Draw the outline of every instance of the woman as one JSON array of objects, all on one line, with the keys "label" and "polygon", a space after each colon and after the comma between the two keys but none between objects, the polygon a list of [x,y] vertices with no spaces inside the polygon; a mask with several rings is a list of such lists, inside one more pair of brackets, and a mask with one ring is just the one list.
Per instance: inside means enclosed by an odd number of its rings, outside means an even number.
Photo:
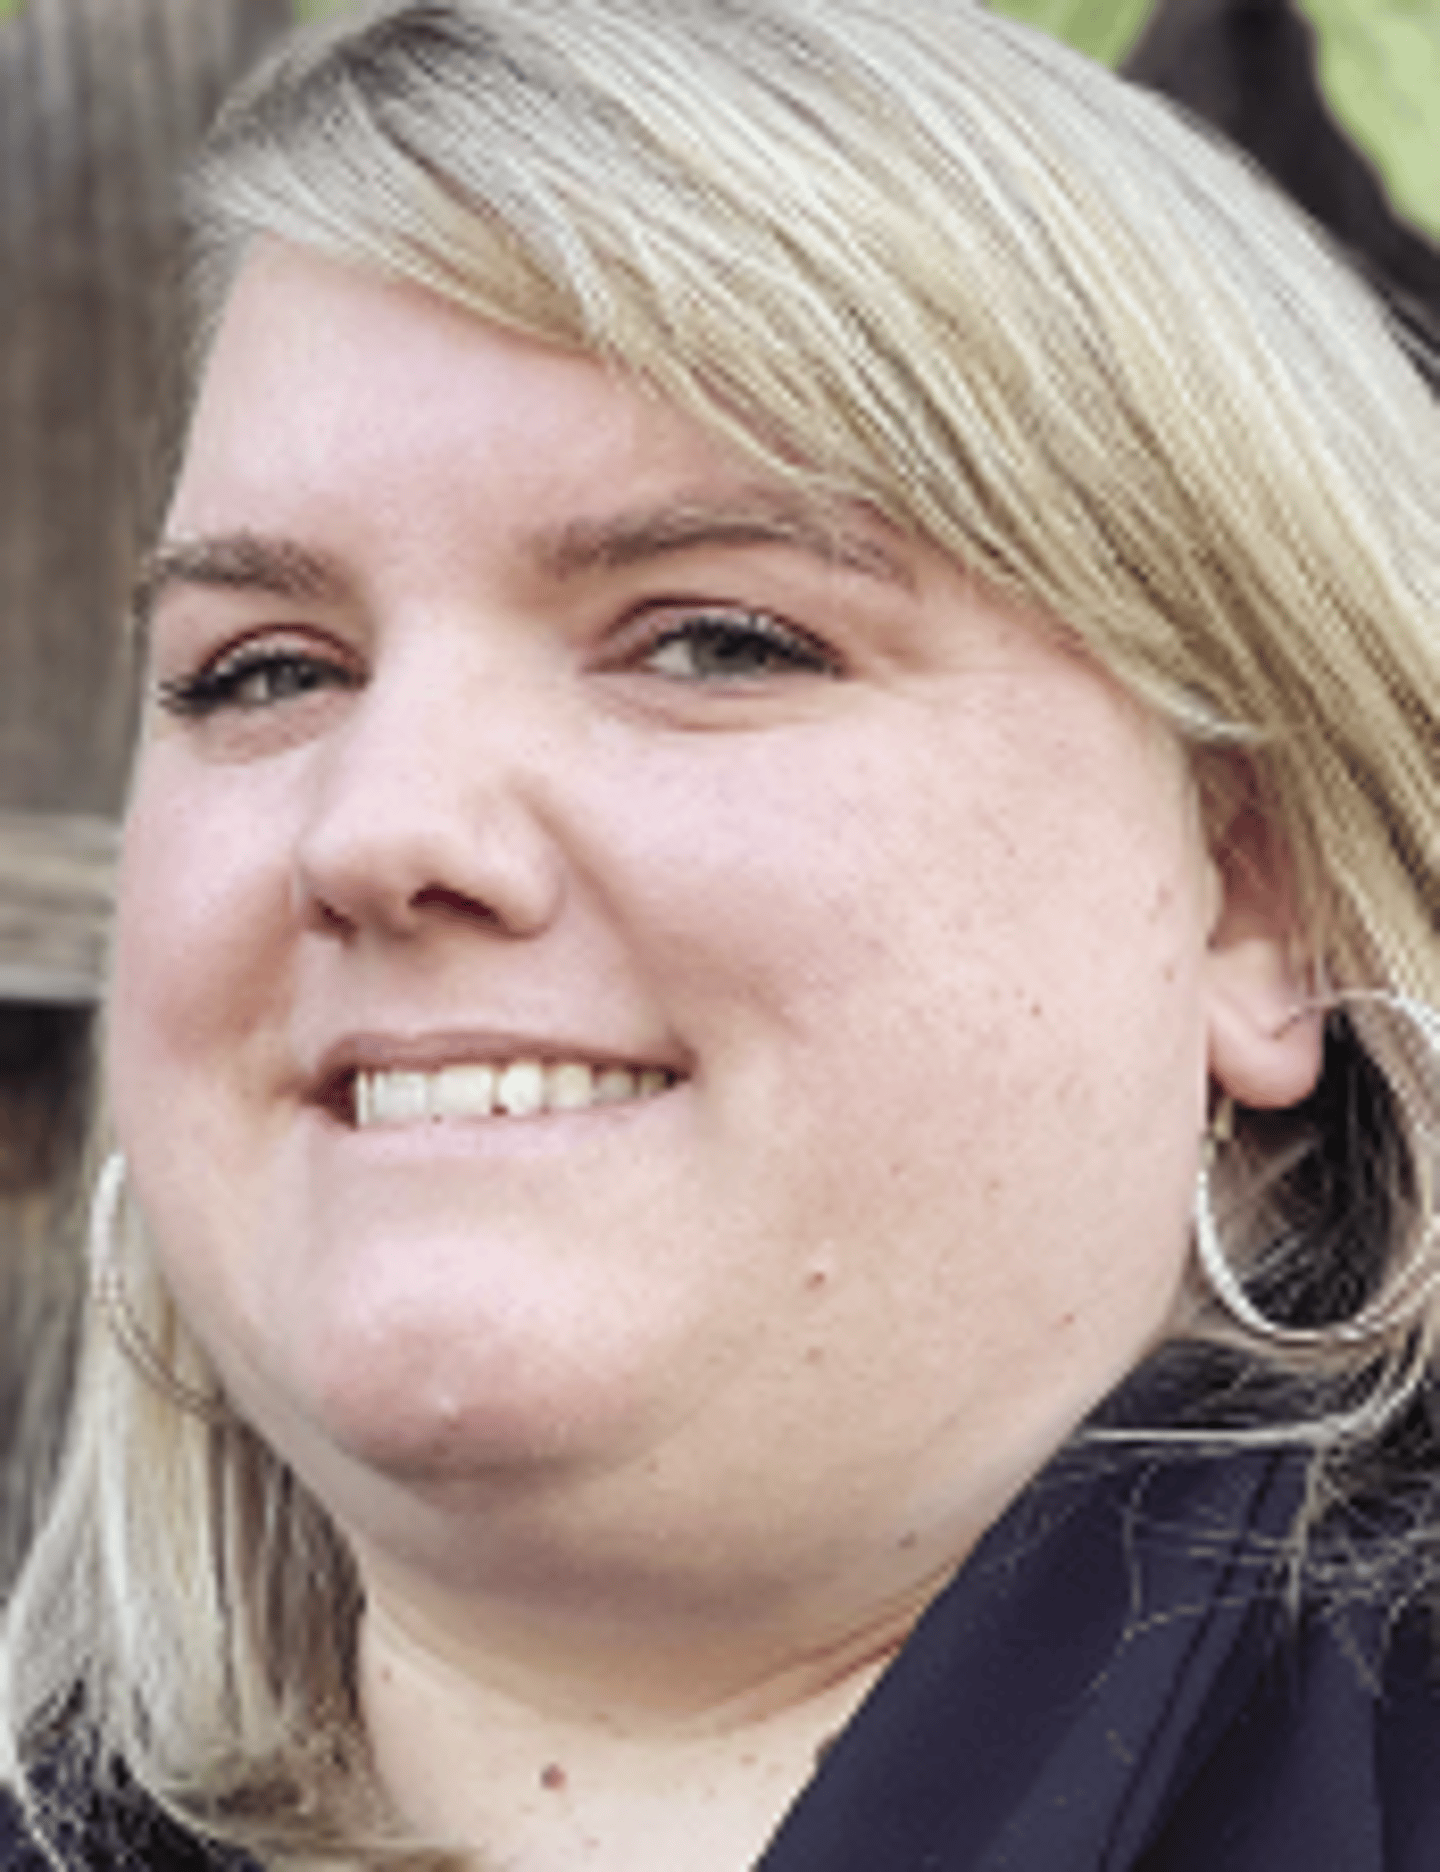
[{"label": "woman", "polygon": [[383,1864],[654,1869],[1422,1867],[1440,1851],[1428,1645],[1437,1104],[1436,783],[1440,513],[1436,414],[1366,299],[1266,189],[1148,99],[957,0],[440,0],[381,6],[289,49],[231,104],[196,183],[205,364],[169,518],[142,591],[150,693],[127,830],[107,1048],[110,1157],[95,1202],[96,1318],[67,1469],[10,1616],[5,1660],[15,1820],[66,1864]]}]

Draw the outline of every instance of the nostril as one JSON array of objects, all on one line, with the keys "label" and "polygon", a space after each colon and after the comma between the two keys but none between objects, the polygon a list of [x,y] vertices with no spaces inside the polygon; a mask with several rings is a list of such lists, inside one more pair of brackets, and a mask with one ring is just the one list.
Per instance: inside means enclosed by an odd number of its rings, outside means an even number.
[{"label": "nostril", "polygon": [[446,763],[443,778],[426,768],[403,787],[391,784],[392,771],[378,758],[365,767],[359,742],[340,748],[295,852],[293,874],[298,899],[314,930],[348,936],[364,930],[410,938],[436,922],[519,935],[538,932],[556,916],[563,894],[564,861],[549,825],[510,782],[492,774],[452,775],[460,760]]},{"label": "nostril", "polygon": [[482,922],[492,927],[501,920],[490,906],[458,890],[432,884],[417,892],[411,900],[415,910],[436,910],[474,922]]},{"label": "nostril", "polygon": [[308,889],[298,887],[291,893],[296,918],[301,927],[324,934],[346,936],[353,934],[357,926],[355,922],[325,898]]}]

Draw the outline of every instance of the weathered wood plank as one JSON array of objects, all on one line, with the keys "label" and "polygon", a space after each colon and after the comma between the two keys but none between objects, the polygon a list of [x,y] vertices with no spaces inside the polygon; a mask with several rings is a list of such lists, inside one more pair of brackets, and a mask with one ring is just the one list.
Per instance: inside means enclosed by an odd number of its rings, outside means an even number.
[{"label": "weathered wood plank", "polygon": [[161,488],[164,414],[177,404],[182,338],[178,308],[176,174],[228,84],[290,18],[290,0],[29,0],[0,25],[0,806],[106,816],[119,808],[133,727],[135,669],[123,622],[138,552],[152,529]]},{"label": "weathered wood plank", "polygon": [[66,1003],[93,1001],[100,989],[106,952],[119,833],[116,823],[96,816],[0,812],[0,1000]]}]

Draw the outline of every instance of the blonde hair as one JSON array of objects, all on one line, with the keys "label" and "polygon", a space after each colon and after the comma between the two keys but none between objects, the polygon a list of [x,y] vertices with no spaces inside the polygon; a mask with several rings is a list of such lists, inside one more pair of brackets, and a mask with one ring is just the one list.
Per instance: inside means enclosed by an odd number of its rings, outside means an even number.
[{"label": "blonde hair", "polygon": [[[412,281],[492,321],[606,359],[804,487],[870,508],[1067,623],[1095,657],[1193,744],[1217,831],[1244,805],[1259,806],[1291,871],[1318,995],[1338,997],[1323,1094],[1289,1120],[1241,1126],[1246,1215],[1233,1222],[1237,1258],[1303,1327],[1350,1305],[1359,1327],[1261,1346],[1197,1302],[1196,1330],[1245,1349],[1323,1408],[1297,1429],[1328,1457],[1371,1438],[1428,1369],[1435,1327],[1437,1055],[1399,1005],[1439,1003],[1440,413],[1367,294],[1269,187],[1147,95],[961,0],[392,0],[293,43],[223,113],[194,183],[202,313],[211,325],[250,238],[271,235]],[[344,1548],[323,1513],[247,1428],[159,1393],[102,1331],[88,1347],[68,1468],[12,1610],[4,1666],[12,1753],[78,1707],[95,1745],[175,1811],[289,1865],[393,1860],[369,1805],[349,1669],[359,1600]],[[200,1383],[205,1376],[138,1232],[125,1251],[132,1306],[150,1340]]]}]

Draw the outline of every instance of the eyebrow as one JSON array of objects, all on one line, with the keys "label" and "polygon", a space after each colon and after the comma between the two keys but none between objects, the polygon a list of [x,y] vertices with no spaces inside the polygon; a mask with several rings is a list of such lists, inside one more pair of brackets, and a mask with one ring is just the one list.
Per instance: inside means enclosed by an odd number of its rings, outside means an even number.
[{"label": "eyebrow", "polygon": [[[704,549],[793,548],[826,565],[843,567],[909,589],[914,583],[905,565],[870,534],[842,522],[838,513],[808,501],[765,490],[728,498],[690,497],[591,519],[578,519],[531,536],[523,552],[545,575],[562,582],[599,570],[615,570]],[[173,590],[188,588],[262,593],[284,599],[337,604],[351,595],[351,585],[335,560],[293,540],[242,532],[165,541],[146,559],[132,595],[131,620],[143,649],[157,608]]]},{"label": "eyebrow", "polygon": [[334,603],[348,596],[350,586],[335,561],[292,540],[244,532],[165,541],[145,560],[132,595],[130,619],[143,648],[158,606],[172,590],[187,588],[259,592],[281,598]]},{"label": "eyebrow", "polygon": [[909,587],[914,583],[903,562],[870,533],[844,521],[839,510],[768,489],[736,495],[684,497],[591,520],[578,519],[533,540],[532,555],[546,573],[560,581],[596,570],[619,570],[655,559],[711,548],[732,549],[790,547],[825,564],[859,572],[891,584]]}]

